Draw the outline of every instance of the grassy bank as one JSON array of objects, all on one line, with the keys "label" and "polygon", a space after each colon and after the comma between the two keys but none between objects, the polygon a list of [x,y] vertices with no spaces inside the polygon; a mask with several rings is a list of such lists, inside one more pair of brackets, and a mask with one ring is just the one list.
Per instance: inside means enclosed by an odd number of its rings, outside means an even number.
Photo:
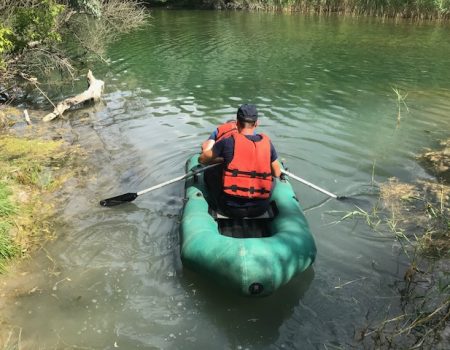
[{"label": "grassy bank", "polygon": [[409,261],[409,266],[404,272],[403,279],[394,283],[400,294],[402,313],[392,314],[386,309],[386,319],[361,329],[358,339],[366,348],[448,348],[450,341],[447,334],[449,330],[450,316],[450,139],[441,143],[442,148],[437,150],[427,150],[417,158],[428,171],[436,177],[437,181],[421,180],[414,183],[403,183],[393,177],[388,182],[373,185],[379,190],[379,201],[371,208],[365,210],[359,207],[348,213],[340,213],[340,220],[362,219],[373,229],[376,234],[385,237],[391,236]]},{"label": "grassy bank", "polygon": [[13,223],[13,219],[19,208],[10,201],[11,192],[10,188],[4,183],[0,181],[0,272],[5,270],[4,261],[12,258],[17,255],[19,250],[17,246],[12,239],[9,233],[12,227]]},{"label": "grassy bank", "polygon": [[421,19],[446,19],[450,18],[450,0],[376,0],[372,1],[362,0],[260,0],[256,1],[248,0],[233,0],[229,2],[220,1],[206,1],[206,3],[222,7],[264,10],[284,10],[302,12],[325,14],[334,13],[344,14],[363,15],[382,17],[395,17]]},{"label": "grassy bank", "polygon": [[44,140],[30,133],[26,136],[15,136],[7,132],[9,126],[15,122],[3,117],[3,131],[0,127],[0,273],[4,272],[10,260],[25,254],[52,236],[51,223],[50,219],[53,214],[52,195],[73,173],[73,166],[78,149],[70,148],[61,140]]}]

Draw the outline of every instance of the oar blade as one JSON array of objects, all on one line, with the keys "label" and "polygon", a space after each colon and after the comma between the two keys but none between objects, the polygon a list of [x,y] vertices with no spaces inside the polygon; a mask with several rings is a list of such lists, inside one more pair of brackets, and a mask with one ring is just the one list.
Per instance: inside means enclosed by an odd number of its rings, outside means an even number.
[{"label": "oar blade", "polygon": [[125,202],[130,202],[137,198],[138,197],[137,193],[127,193],[118,196],[106,199],[100,201],[100,205],[106,207],[110,207],[115,206],[121,204]]},{"label": "oar blade", "polygon": [[362,207],[368,207],[371,205],[371,201],[367,199],[359,198],[357,198],[353,196],[338,196],[336,200],[348,202],[354,204],[355,206]]}]

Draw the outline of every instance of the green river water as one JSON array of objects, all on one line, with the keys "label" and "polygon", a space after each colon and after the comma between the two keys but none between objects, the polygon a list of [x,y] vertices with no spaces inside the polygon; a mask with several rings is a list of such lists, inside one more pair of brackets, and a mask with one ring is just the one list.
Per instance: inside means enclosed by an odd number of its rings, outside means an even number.
[{"label": "green river water", "polygon": [[[399,285],[409,264],[393,235],[373,232],[362,220],[338,220],[355,208],[351,202],[328,200],[326,196],[299,183],[293,183],[317,242],[318,254],[314,266],[266,299],[241,298],[182,268],[179,256],[178,227],[183,200],[183,183],[177,183],[136,199],[132,204],[106,209],[98,206],[99,199],[127,192],[134,192],[183,174],[186,158],[195,152],[217,124],[234,117],[238,106],[246,102],[256,104],[260,112],[260,130],[268,134],[290,171],[336,194],[356,196],[366,210],[377,200],[376,185],[394,176],[407,183],[430,177],[417,162],[414,155],[448,137],[450,129],[450,28],[449,24],[396,22],[369,19],[305,16],[297,14],[157,10],[146,29],[126,35],[108,49],[109,63],[92,67],[95,76],[105,81],[104,100],[97,106],[68,113],[68,122],[77,139],[94,161],[86,186],[79,186],[60,210],[59,237],[19,266],[21,294],[1,307],[2,318],[20,334],[21,349],[342,349],[361,346],[354,338],[359,331],[400,313]],[[50,96],[57,101],[84,90],[84,77],[77,85]],[[406,98],[398,116],[398,102],[395,88]],[[8,288],[18,288],[17,277]]]}]

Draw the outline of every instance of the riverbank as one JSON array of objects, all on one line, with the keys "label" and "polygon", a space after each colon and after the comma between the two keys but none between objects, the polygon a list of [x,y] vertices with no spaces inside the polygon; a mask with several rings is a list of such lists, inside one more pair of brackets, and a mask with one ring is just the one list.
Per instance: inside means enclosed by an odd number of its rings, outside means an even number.
[{"label": "riverbank", "polygon": [[[194,4],[187,2],[176,1],[171,1],[165,2],[163,6],[187,8],[192,7],[223,9],[240,9],[256,11],[278,11],[307,13],[323,15],[337,14],[342,15],[365,16],[388,18],[401,18],[419,20],[448,20],[450,17],[450,4],[442,1],[422,1],[418,0],[389,2],[383,1],[341,0],[284,0],[280,1],[268,0],[258,1],[236,0],[224,2],[222,0],[212,1],[206,1]],[[161,6],[160,2],[155,3],[151,2],[153,6]]]},{"label": "riverbank", "polygon": [[40,112],[32,112],[33,119],[29,121],[31,125],[25,120],[23,110],[3,106],[0,110],[0,259],[0,273],[5,272],[10,264],[41,246],[44,242],[55,237],[52,227],[55,220],[53,216],[55,207],[59,205],[58,193],[66,181],[79,174],[78,160],[82,158],[83,153],[79,147],[68,144],[64,137],[65,131],[57,129],[49,124],[41,125],[40,121],[42,117]]},{"label": "riverbank", "polygon": [[379,201],[368,211],[359,208],[347,217],[363,217],[367,224],[378,234],[386,237],[393,235],[396,242],[393,247],[408,257],[410,267],[405,272],[403,280],[398,283],[396,287],[401,297],[402,313],[386,319],[380,323],[367,325],[366,329],[361,329],[357,339],[366,346],[380,348],[420,348],[449,349],[450,343],[450,143],[450,139],[440,142],[438,149],[428,149],[416,157],[429,174],[434,176],[436,180],[419,180],[414,183],[403,183],[394,177],[379,185]]}]

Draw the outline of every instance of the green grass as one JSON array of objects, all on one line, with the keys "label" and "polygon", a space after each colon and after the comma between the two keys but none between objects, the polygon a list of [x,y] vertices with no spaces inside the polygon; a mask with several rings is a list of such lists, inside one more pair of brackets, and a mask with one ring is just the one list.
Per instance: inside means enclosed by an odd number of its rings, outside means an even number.
[{"label": "green grass", "polygon": [[11,192],[7,186],[2,182],[0,182],[0,218],[3,218],[9,216],[15,212],[16,210],[15,206],[13,205],[9,199]]},{"label": "green grass", "polygon": [[10,230],[12,226],[12,217],[17,211],[17,207],[10,201],[11,192],[5,183],[0,181],[0,272],[5,270],[5,264],[6,260],[10,259],[15,256],[16,256],[19,251],[19,249],[12,239],[10,234]]},{"label": "green grass", "polygon": [[49,169],[56,166],[63,166],[67,158],[61,147],[62,141],[54,141],[34,139],[23,139],[15,137],[7,136],[0,138],[0,166],[0,176],[16,183],[45,189],[52,186],[53,179],[50,172],[46,172],[45,169]]},{"label": "green grass", "polygon": [[75,148],[64,148],[62,141],[43,140],[36,138],[21,138],[10,135],[0,135],[0,273],[4,272],[9,261],[13,258],[31,250],[33,246],[37,246],[51,236],[49,217],[53,211],[51,204],[42,201],[43,195],[58,189],[66,179],[73,175],[72,169],[74,158],[77,153]]}]

